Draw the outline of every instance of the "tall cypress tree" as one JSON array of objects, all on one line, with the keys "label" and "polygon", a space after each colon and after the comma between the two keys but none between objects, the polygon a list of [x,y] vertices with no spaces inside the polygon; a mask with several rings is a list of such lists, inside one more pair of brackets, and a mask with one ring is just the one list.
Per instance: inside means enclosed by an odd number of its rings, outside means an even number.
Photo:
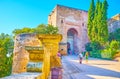
[{"label": "tall cypress tree", "polygon": [[90,40],[92,40],[92,29],[93,25],[94,13],[95,9],[94,0],[91,0],[90,9],[89,7],[88,16],[88,35]]},{"label": "tall cypress tree", "polygon": [[95,9],[94,17],[93,22],[92,32],[92,36],[90,37],[92,37],[92,41],[98,41],[98,30],[99,20],[98,16],[99,18],[99,13],[100,1],[98,0],[97,1]]},{"label": "tall cypress tree", "polygon": [[101,16],[101,20],[102,18],[101,22],[101,26],[100,30],[101,28],[101,33],[100,34],[101,38],[100,42],[103,43],[105,43],[108,39],[108,31],[107,18],[107,13],[108,5],[107,0],[104,0],[102,4],[102,8],[101,12],[102,10]]},{"label": "tall cypress tree", "polygon": [[106,0],[103,1],[102,3],[98,0],[97,0],[96,7],[94,5],[94,0],[92,0],[89,11],[88,12],[88,35],[90,39],[91,42],[99,42],[100,44],[104,44],[108,39],[108,34],[107,19],[107,11],[108,5]]},{"label": "tall cypress tree", "polygon": [[102,30],[101,32],[102,24],[102,3],[100,1],[98,8],[97,23],[97,27],[98,31],[97,36],[97,41],[101,42],[101,34]]}]

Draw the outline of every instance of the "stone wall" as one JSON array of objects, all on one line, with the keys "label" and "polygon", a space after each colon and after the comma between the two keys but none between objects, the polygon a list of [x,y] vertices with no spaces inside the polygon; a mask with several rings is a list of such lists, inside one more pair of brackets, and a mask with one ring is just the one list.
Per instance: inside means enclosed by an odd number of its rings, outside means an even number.
[{"label": "stone wall", "polygon": [[29,53],[25,50],[25,46],[40,46],[41,45],[38,39],[37,39],[35,34],[23,34],[16,36],[15,40],[14,49],[14,54],[13,63],[12,74],[21,73],[22,72],[26,72],[26,71],[27,67],[26,69],[27,65],[27,64],[29,60]]},{"label": "stone wall", "polygon": [[[12,70],[12,74],[15,76],[17,76],[13,74],[19,74],[25,72],[29,69],[29,71],[34,72],[38,72],[42,74],[37,77],[37,78],[42,79],[47,79],[50,74],[50,68],[56,67],[60,67],[61,66],[61,62],[59,57],[57,55],[59,47],[59,43],[62,39],[62,35],[58,34],[51,35],[49,34],[19,34],[21,35],[17,35],[15,39],[14,50],[13,63]],[[37,65],[39,66],[34,66]],[[40,63],[41,61],[41,65]],[[28,68],[27,66],[28,64]],[[25,79],[25,77],[23,78]],[[37,64],[34,64],[35,63]]]},{"label": "stone wall", "polygon": [[120,28],[120,14],[118,14],[114,16],[108,20],[108,28],[109,32],[113,32],[117,29]]},{"label": "stone wall", "polygon": [[53,11],[52,11],[48,17],[48,23],[52,25],[56,26],[56,20],[57,12],[56,14],[57,10],[56,12],[57,9],[55,7]]}]

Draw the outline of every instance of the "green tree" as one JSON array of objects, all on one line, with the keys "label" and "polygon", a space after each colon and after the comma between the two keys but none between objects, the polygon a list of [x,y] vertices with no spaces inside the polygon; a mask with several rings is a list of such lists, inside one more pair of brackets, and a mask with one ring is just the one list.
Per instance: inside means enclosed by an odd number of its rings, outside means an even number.
[{"label": "green tree", "polygon": [[102,14],[101,19],[101,25],[100,28],[101,26],[100,31],[100,40],[99,41],[103,44],[108,41],[108,31],[107,18],[107,14],[108,4],[106,0],[104,0],[103,4],[102,2],[102,6],[101,10],[102,8],[101,12],[102,10],[101,16]]},{"label": "green tree", "polygon": [[12,60],[13,46],[13,39],[11,38],[12,37],[7,34],[1,33],[0,36],[0,77],[3,77],[11,74],[12,64]]},{"label": "green tree", "polygon": [[52,26],[54,25],[51,25],[47,24],[49,25],[42,24],[38,25],[35,29],[34,27],[34,33],[39,34],[58,34],[58,27]]},{"label": "green tree", "polygon": [[91,51],[92,51],[91,43],[89,42],[90,43],[85,44],[85,50],[90,52]]},{"label": "green tree", "polygon": [[55,27],[51,25],[48,25],[45,30],[45,33],[48,34],[58,34],[58,27]]},{"label": "green tree", "polygon": [[12,32],[14,35],[15,37],[17,34],[26,33],[33,33],[34,31],[34,29],[26,27],[25,27],[21,29],[16,29],[12,31],[14,32]]},{"label": "green tree", "polygon": [[98,23],[99,19],[98,17],[99,13],[100,1],[98,0],[97,1],[95,9],[94,17],[93,21],[92,34],[91,39],[92,37],[92,41],[98,41],[98,29],[99,21]]},{"label": "green tree", "polygon": [[95,11],[94,13],[95,9],[95,7],[94,0],[91,0],[90,9],[89,7],[88,14],[88,35],[90,40],[92,40],[92,33],[93,23],[94,15]]},{"label": "green tree", "polygon": [[99,41],[101,44],[101,36],[102,28],[101,30],[102,26],[102,8],[101,10],[102,6],[102,4],[103,3],[99,2],[98,11],[98,13],[96,17],[98,18],[96,18],[97,24],[96,23],[97,27],[97,37],[96,41]]},{"label": "green tree", "polygon": [[48,25],[42,24],[39,25],[35,28],[34,29],[33,27],[34,33],[39,34],[45,34],[45,30],[47,26]]},{"label": "green tree", "polygon": [[91,45],[89,45],[93,48],[91,49],[95,51],[97,50],[100,50],[101,48],[101,46],[99,42],[91,42]]},{"label": "green tree", "polygon": [[[91,5],[89,10],[88,13],[88,35],[90,39],[91,42],[98,42],[103,45],[104,43],[108,41],[108,34],[107,19],[107,9],[108,5],[106,0],[103,1],[105,2],[99,2],[101,1],[97,0],[96,6],[94,12],[94,16],[90,16],[91,13],[89,12],[93,11],[91,9]],[[93,20],[90,20],[90,18],[93,18]],[[89,25],[92,24],[91,26]]]},{"label": "green tree", "polygon": [[15,36],[18,34],[26,33],[30,33],[43,34],[58,34],[58,27],[56,27],[52,25],[49,25],[42,24],[38,25],[38,26],[34,28],[30,28],[26,27],[21,29],[16,29],[12,31],[14,32],[12,32],[14,35]]}]

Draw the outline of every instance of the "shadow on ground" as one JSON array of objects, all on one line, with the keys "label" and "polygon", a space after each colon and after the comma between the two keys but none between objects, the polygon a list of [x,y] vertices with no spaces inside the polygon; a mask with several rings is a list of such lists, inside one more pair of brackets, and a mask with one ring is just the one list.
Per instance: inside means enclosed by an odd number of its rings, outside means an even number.
[{"label": "shadow on ground", "polygon": [[[63,79],[99,79],[97,78],[101,79],[103,78],[106,79],[104,78],[110,79],[114,79],[112,78],[116,79],[120,79],[120,72],[118,72],[111,70],[106,69],[94,66],[87,64],[79,64],[78,60],[76,56],[64,56],[62,60],[63,68]],[[106,64],[108,63],[104,64],[98,62],[98,64],[94,64],[93,62],[93,65],[110,65],[113,63],[109,64]]]}]

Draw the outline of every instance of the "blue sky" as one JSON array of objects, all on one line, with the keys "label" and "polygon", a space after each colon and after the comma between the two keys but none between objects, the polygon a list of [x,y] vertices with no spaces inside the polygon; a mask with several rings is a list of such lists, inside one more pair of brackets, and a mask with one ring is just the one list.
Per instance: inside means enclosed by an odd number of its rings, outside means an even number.
[{"label": "blue sky", "polygon": [[[0,33],[5,33],[12,34],[12,31],[15,29],[26,27],[35,27],[40,24],[42,23],[47,24],[48,20],[48,16],[49,14],[56,5],[56,4],[60,4],[62,5],[71,7],[85,10],[88,10],[90,3],[91,0],[0,0]],[[108,18],[109,18],[113,16],[118,13],[120,13],[120,0],[107,0],[109,5],[108,12]],[[102,1],[104,0],[99,0]]]}]

